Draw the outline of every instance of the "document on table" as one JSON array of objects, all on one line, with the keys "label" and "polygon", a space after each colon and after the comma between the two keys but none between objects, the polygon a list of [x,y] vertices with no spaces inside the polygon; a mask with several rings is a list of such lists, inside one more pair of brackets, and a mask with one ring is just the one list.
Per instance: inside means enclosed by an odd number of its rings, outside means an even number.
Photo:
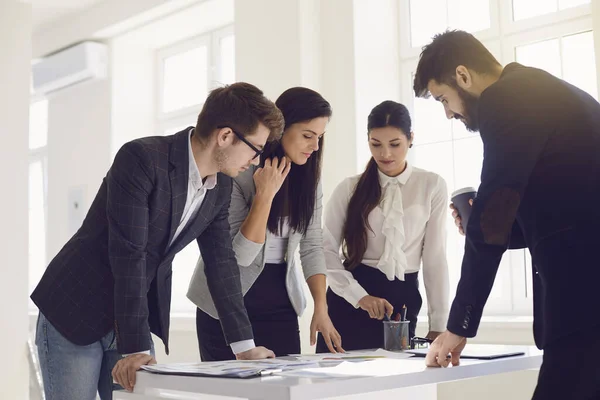
[{"label": "document on table", "polygon": [[348,363],[362,363],[369,364],[373,361],[405,359],[413,356],[412,354],[397,352],[392,352],[381,349],[364,351],[356,351],[334,354],[328,353],[304,355],[292,355],[273,359],[241,361],[237,360],[217,362],[182,363],[145,365],[140,368],[151,373],[161,374],[208,377],[245,378],[257,377],[295,370],[314,370],[325,369]]},{"label": "document on table", "polygon": [[270,360],[236,361],[185,363],[142,365],[142,369],[152,373],[174,375],[210,377],[245,378],[264,376],[296,368],[318,367],[318,363],[314,361],[302,361],[280,360],[274,359]]},{"label": "document on table", "polygon": [[299,361],[306,361],[331,362],[336,361],[340,362],[344,361],[351,362],[358,362],[379,359],[406,359],[414,356],[414,354],[403,352],[394,352],[381,349],[377,349],[373,350],[349,351],[345,353],[341,353],[333,354],[329,353],[309,354],[295,354],[285,357],[287,359],[293,359]]},{"label": "document on table", "polygon": [[316,378],[322,378],[326,379],[335,378],[341,379],[355,377],[379,377],[395,375],[407,373],[414,373],[424,371],[427,367],[422,361],[410,362],[403,361],[405,360],[387,358],[375,359],[364,362],[356,362],[344,361],[334,366],[322,366],[318,368],[311,367],[284,371],[280,375],[299,377]]}]

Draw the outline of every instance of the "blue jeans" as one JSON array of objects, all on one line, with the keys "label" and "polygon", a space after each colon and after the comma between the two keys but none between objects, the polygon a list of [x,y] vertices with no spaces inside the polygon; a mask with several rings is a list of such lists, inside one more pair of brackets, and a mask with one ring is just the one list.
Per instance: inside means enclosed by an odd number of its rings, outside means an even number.
[{"label": "blue jeans", "polygon": [[[76,345],[64,338],[44,316],[41,312],[37,320],[36,343],[38,350],[46,400],[95,400],[97,391],[102,400],[112,400],[112,390],[122,390],[121,386],[113,383],[112,374],[113,367],[122,357],[117,351],[115,333],[111,331],[99,341],[85,346]],[[150,352],[154,354],[153,345]]]}]

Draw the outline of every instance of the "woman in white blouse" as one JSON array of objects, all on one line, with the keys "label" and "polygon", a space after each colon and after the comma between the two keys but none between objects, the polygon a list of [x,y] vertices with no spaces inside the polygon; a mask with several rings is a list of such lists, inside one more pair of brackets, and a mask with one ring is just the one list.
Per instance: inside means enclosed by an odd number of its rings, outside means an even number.
[{"label": "woman in white blouse", "polygon": [[[307,301],[304,295],[303,280],[307,282],[314,301],[314,312],[311,324],[311,344],[315,344],[317,331],[326,338],[327,351],[343,351],[340,336],[332,324],[327,311],[326,296],[326,268],[323,250],[323,238],[321,222],[322,204],[322,191],[320,182],[323,136],[332,113],[330,105],[319,93],[307,88],[295,87],[285,91],[275,102],[285,118],[285,127],[281,141],[267,143],[262,152],[262,164],[260,168],[252,165],[234,179],[232,196],[229,211],[229,220],[247,312],[253,329],[254,340],[230,343],[223,335],[216,308],[207,285],[203,261],[199,260],[188,290],[188,298],[197,305],[197,331],[202,361],[234,359],[234,355],[257,345],[267,347],[278,356],[301,353],[298,318],[304,311]],[[301,268],[295,261],[295,253],[299,249]]]},{"label": "woman in white blouse", "polygon": [[[409,165],[406,158],[413,139],[410,116],[404,105],[391,101],[384,101],[373,109],[368,118],[368,140],[372,157],[363,174],[345,179],[338,185],[326,207],[324,218],[324,247],[330,288],[327,295],[330,318],[343,338],[343,346],[347,350],[383,347],[383,329],[381,321],[385,315],[392,317],[406,306],[406,318],[410,321],[409,335],[413,337],[422,301],[418,286],[418,275],[422,262],[424,282],[428,301],[429,338],[434,338],[445,329],[448,311],[448,270],[446,256],[446,228],[447,190],[445,181],[438,175]],[[317,352],[326,352],[325,343],[319,338]]]}]

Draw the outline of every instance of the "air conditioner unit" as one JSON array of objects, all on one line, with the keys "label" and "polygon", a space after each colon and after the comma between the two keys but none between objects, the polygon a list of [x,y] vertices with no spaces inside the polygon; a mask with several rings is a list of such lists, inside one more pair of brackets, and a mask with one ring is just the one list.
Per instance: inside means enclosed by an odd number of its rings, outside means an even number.
[{"label": "air conditioner unit", "polygon": [[44,95],[87,81],[106,78],[108,67],[108,50],[107,45],[95,42],[83,42],[43,58],[34,64],[32,66],[33,93]]}]

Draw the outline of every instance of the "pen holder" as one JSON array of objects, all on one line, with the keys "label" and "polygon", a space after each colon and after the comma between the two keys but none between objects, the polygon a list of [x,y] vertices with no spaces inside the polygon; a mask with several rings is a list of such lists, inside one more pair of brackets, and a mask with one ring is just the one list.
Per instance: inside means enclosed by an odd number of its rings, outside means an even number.
[{"label": "pen holder", "polygon": [[409,350],[409,321],[383,321],[384,337],[384,349],[390,351],[394,351]]}]

